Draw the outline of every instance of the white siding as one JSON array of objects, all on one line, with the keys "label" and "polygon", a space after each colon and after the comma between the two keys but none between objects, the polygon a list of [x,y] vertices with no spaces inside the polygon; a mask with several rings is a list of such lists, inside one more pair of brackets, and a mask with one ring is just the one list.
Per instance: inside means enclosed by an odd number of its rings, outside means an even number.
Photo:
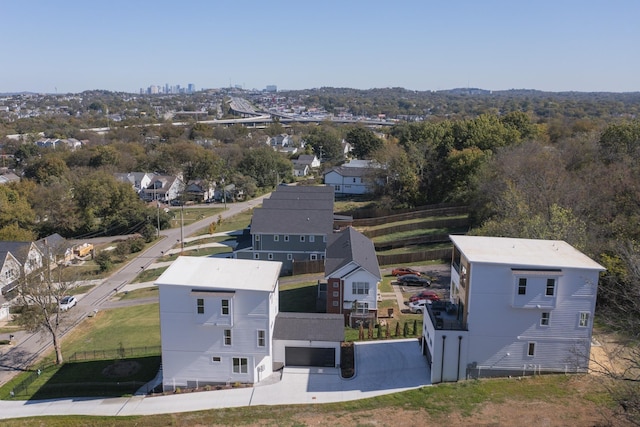
[{"label": "white siding", "polygon": [[[202,293],[192,293],[190,288],[181,286],[160,285],[160,312],[162,345],[163,381],[165,388],[184,387],[196,381],[201,384],[208,383],[243,382],[254,383],[272,373],[271,352],[271,338],[273,334],[273,324],[277,310],[277,296],[269,298],[270,292],[256,291],[237,291],[233,297],[207,296]],[[232,360],[235,356],[248,358],[248,372],[244,374],[232,373]],[[230,314],[233,318],[232,326],[217,314],[221,311],[220,299],[230,299]],[[205,298],[205,315],[197,314],[196,298]],[[266,331],[266,347],[258,347],[257,330]],[[232,342],[231,346],[224,346],[224,329],[231,329]],[[213,362],[213,357],[220,357],[220,362]],[[265,370],[258,372],[258,366],[263,366]],[[206,322],[201,321],[200,317],[206,318]]]}]

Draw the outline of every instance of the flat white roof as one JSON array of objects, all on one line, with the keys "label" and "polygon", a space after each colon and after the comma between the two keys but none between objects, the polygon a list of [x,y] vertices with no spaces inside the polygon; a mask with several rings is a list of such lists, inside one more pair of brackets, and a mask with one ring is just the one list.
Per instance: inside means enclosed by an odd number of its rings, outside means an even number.
[{"label": "flat white roof", "polygon": [[179,256],[156,281],[155,284],[160,286],[167,285],[227,290],[242,290],[273,291],[278,280],[282,262],[236,259]]},{"label": "flat white roof", "polygon": [[451,235],[450,238],[454,244],[470,262],[516,265],[521,266],[552,268],[577,268],[601,270],[606,269],[564,241],[558,240],[525,239],[501,237],[473,236]]}]

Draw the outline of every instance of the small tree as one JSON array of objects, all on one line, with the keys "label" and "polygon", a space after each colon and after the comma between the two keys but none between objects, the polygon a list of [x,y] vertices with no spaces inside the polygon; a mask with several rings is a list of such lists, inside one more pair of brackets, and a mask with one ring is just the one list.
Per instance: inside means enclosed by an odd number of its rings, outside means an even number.
[{"label": "small tree", "polygon": [[403,336],[405,337],[409,336],[408,335],[409,328],[407,322],[404,322],[403,329]]},{"label": "small tree", "polygon": [[23,263],[19,280],[18,293],[18,299],[23,308],[22,313],[18,318],[18,323],[30,332],[36,332],[48,334],[51,338],[56,356],[56,364],[63,364],[63,358],[59,336],[60,328],[64,321],[65,313],[60,307],[60,302],[70,291],[76,285],[71,281],[63,280],[62,266],[57,266],[52,261],[54,253],[51,248],[46,247],[45,252],[41,257],[33,255],[31,250],[24,259],[28,260]]},{"label": "small tree", "polygon": [[113,266],[113,261],[111,256],[109,252],[103,251],[101,251],[96,255],[95,260],[96,263],[99,267],[101,272],[105,272],[110,270]]},{"label": "small tree", "polygon": [[400,336],[400,324],[398,321],[396,324],[395,335],[396,337]]},{"label": "small tree", "polygon": [[414,319],[413,330],[413,334],[415,335],[419,335],[418,332],[418,328],[417,330],[418,326],[417,319]]}]

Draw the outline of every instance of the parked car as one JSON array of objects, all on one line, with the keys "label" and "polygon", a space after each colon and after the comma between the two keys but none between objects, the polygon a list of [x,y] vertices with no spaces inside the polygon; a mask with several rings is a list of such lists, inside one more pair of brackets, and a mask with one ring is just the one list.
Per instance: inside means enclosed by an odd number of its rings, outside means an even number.
[{"label": "parked car", "polygon": [[392,270],[392,275],[397,277],[410,274],[412,275],[421,276],[421,273],[418,271],[408,267],[399,267]]},{"label": "parked car", "polygon": [[431,282],[427,279],[416,275],[409,274],[398,277],[397,282],[400,284],[411,286],[430,286]]},{"label": "parked car", "polygon": [[66,311],[73,307],[77,304],[77,299],[73,296],[64,296],[60,301],[59,306],[61,311]]},{"label": "parked car", "polygon": [[434,291],[432,290],[424,290],[420,292],[413,295],[409,298],[409,302],[413,302],[424,299],[427,299],[431,301],[439,301],[440,299],[439,295]]},{"label": "parked car", "polygon": [[419,300],[412,302],[409,303],[409,308],[411,312],[411,313],[415,313],[419,314],[423,313],[427,304],[431,304],[431,300],[425,299],[421,299],[423,300]]}]

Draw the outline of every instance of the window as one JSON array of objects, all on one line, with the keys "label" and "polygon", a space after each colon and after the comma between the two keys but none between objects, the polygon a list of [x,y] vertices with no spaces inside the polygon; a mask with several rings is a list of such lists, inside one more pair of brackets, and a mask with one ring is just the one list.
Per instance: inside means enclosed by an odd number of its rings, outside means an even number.
[{"label": "window", "polygon": [[589,321],[590,313],[588,312],[580,312],[579,327],[585,327],[589,326]]},{"label": "window", "polygon": [[554,296],[555,292],[555,279],[547,279],[546,288],[546,296]]},{"label": "window", "polygon": [[339,287],[339,283],[334,281],[332,285],[334,287],[332,288],[337,288]]},{"label": "window", "polygon": [[213,356],[212,358],[212,362],[218,363],[221,362],[221,357],[217,356]]},{"label": "window", "polygon": [[293,258],[292,254],[288,253],[290,254],[287,254],[287,260],[292,260]]},{"label": "window", "polygon": [[266,343],[266,335],[265,330],[258,330],[257,333],[257,343],[258,347],[265,347]]},{"label": "window", "polygon": [[248,359],[246,358],[238,358],[234,357],[233,360],[233,373],[244,374],[248,373]]},{"label": "window", "polygon": [[314,241],[315,243],[315,237],[314,235],[310,235],[309,238],[309,242],[313,243]]},{"label": "window", "polygon": [[550,313],[548,312],[542,312],[541,315],[540,325],[544,326],[548,326],[549,324],[550,317]]},{"label": "window", "polygon": [[284,241],[287,242],[289,241],[289,235],[284,235]]},{"label": "window", "polygon": [[254,253],[254,259],[258,259],[260,258],[259,253],[255,252]]},{"label": "window", "polygon": [[526,293],[527,279],[525,278],[519,278],[518,285],[518,295],[525,295]]},{"label": "window", "polygon": [[366,302],[358,302],[356,305],[356,313],[359,314],[367,314],[369,310],[368,307],[368,303]]},{"label": "window", "polygon": [[527,351],[527,355],[533,357],[535,353],[535,343],[533,342],[529,342],[528,344]]},{"label": "window", "polygon": [[326,243],[327,239],[326,235],[323,235],[323,242]]},{"label": "window", "polygon": [[229,300],[227,299],[223,299],[221,302],[221,311],[222,315],[229,315]]},{"label": "window", "polygon": [[310,260],[317,260],[317,254],[310,254]]},{"label": "window", "polygon": [[300,238],[300,242],[305,242],[305,237],[306,237],[305,235],[301,235]]},{"label": "window", "polygon": [[340,185],[335,185],[335,191],[339,192],[340,190],[341,192],[341,188]]},{"label": "window", "polygon": [[356,183],[356,178],[353,178],[353,183]]},{"label": "window", "polygon": [[369,283],[367,282],[353,282],[352,285],[352,293],[355,295],[368,295],[369,293]]},{"label": "window", "polygon": [[256,241],[260,241],[260,235],[255,235],[255,239]]},{"label": "window", "polygon": [[225,329],[224,332],[224,344],[225,346],[229,346],[232,344],[231,331],[230,329]]},{"label": "window", "polygon": [[273,257],[273,253],[268,253],[268,260],[273,260],[274,256]]},{"label": "window", "polygon": [[339,291],[333,291],[333,297],[339,297]]},{"label": "window", "polygon": [[338,301],[333,301],[332,304],[335,308],[336,307],[338,306]]},{"label": "window", "polygon": [[197,313],[200,314],[204,314],[204,299],[200,298],[198,298],[197,301]]},{"label": "window", "polygon": [[278,242],[279,240],[279,235],[274,235],[273,238],[274,242]]}]

